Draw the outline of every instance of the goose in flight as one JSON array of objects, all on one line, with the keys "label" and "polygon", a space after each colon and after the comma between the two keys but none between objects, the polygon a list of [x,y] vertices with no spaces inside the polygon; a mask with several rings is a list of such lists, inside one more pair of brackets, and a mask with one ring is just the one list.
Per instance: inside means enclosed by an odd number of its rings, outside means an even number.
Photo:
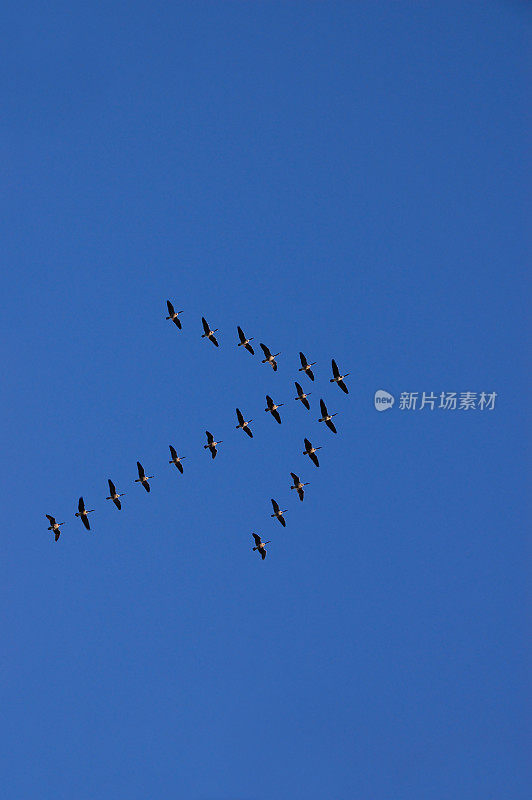
[{"label": "goose in flight", "polygon": [[310,406],[309,402],[306,398],[311,394],[310,392],[304,393],[301,386],[298,382],[294,382],[298,394],[295,400],[300,400],[301,402],[307,410],[310,410]]},{"label": "goose in flight", "polygon": [[270,363],[274,371],[277,371],[277,366],[276,357],[282,353],[272,354],[267,346],[260,342],[260,346],[265,356],[261,363]]},{"label": "goose in flight", "polygon": [[236,427],[236,429],[241,429],[251,438],[253,438],[253,433],[249,427],[249,423],[254,420],[251,419],[245,422],[243,415],[239,408],[236,408],[236,413],[239,423]]},{"label": "goose in flight", "polygon": [[156,476],[145,476],[145,472],[143,467],[139,461],[137,461],[137,465],[138,473],[139,477],[133,482],[137,482],[141,483],[147,492],[150,492],[150,485],[147,479],[152,479]]},{"label": "goose in flight", "polygon": [[281,511],[279,505],[272,497],[271,501],[274,512],[271,516],[273,518],[277,518],[283,527],[286,527],[286,522],[283,515],[287,510]]},{"label": "goose in flight", "polygon": [[110,495],[105,499],[111,499],[119,510],[121,510],[121,502],[119,498],[126,493],[120,493],[122,494],[117,493],[114,483],[109,478],[108,480]]},{"label": "goose in flight", "polygon": [[299,354],[302,367],[298,370],[305,372],[310,379],[314,382],[314,375],[311,367],[318,362],[314,362],[308,363],[306,357],[301,351]]},{"label": "goose in flight", "polygon": [[183,328],[181,322],[179,319],[179,314],[183,313],[182,311],[176,312],[173,305],[170,300],[166,300],[167,304],[168,312],[169,316],[166,317],[167,320],[172,320],[179,329]]},{"label": "goose in flight", "polygon": [[255,542],[255,546],[253,547],[253,551],[257,550],[260,554],[263,560],[266,558],[266,553],[267,551],[264,545],[271,542],[269,540],[262,543],[261,538],[258,534],[252,533]]},{"label": "goose in flight", "polygon": [[300,480],[299,476],[292,472],[291,471],[291,475],[293,480],[293,485],[289,488],[296,489],[299,497],[300,501],[303,501],[304,497],[304,486],[309,485],[309,482],[304,483]]},{"label": "goose in flight", "polygon": [[344,378],[348,376],[349,374],[341,375],[335,360],[332,358],[332,366],[333,378],[330,379],[330,382],[334,382],[337,383],[344,393],[349,394],[348,389],[344,382]]},{"label": "goose in flight", "polygon": [[247,351],[254,355],[254,350],[250,343],[253,339],[253,337],[247,339],[240,326],[237,326],[238,335],[240,340],[237,347],[244,346]]},{"label": "goose in flight", "polygon": [[219,330],[217,329],[211,330],[209,325],[204,317],[202,317],[202,321],[204,332],[201,338],[207,338],[217,347],[219,346],[216,338],[213,334]]},{"label": "goose in flight", "polygon": [[336,416],[338,413],[332,414],[332,415],[328,413],[327,408],[323,399],[320,399],[320,405],[322,417],[318,420],[321,422],[325,422],[327,426],[333,433],[337,433],[336,427],[332,421],[332,417]]},{"label": "goose in flight", "polygon": [[44,515],[46,516],[50,523],[48,530],[53,531],[55,535],[55,541],[57,542],[60,536],[61,531],[60,530],[60,526],[66,523],[58,523],[54,517],[48,514]]},{"label": "goose in flight", "polygon": [[313,447],[310,441],[306,438],[304,439],[305,449],[302,453],[308,455],[315,465],[319,468],[319,462],[315,452],[321,448],[321,446],[317,447]]},{"label": "goose in flight", "polygon": [[266,395],[267,408],[265,410],[266,412],[270,412],[279,424],[281,424],[281,418],[277,409],[285,404],[275,404],[270,396]]},{"label": "goose in flight", "polygon": [[208,431],[206,431],[207,440],[208,444],[204,445],[204,449],[210,449],[212,458],[215,459],[217,452],[217,447],[223,440],[218,441],[214,441],[213,435]]},{"label": "goose in flight", "polygon": [[171,445],[169,445],[170,452],[172,457],[168,464],[175,464],[175,465],[182,475],[183,473],[183,467],[181,462],[186,457],[181,457],[177,455],[175,448]]},{"label": "goose in flight", "polygon": [[78,512],[74,515],[80,518],[84,525],[87,530],[90,530],[90,526],[87,514],[91,513],[95,510],[87,510],[85,509],[83,497],[80,497],[78,503]]}]

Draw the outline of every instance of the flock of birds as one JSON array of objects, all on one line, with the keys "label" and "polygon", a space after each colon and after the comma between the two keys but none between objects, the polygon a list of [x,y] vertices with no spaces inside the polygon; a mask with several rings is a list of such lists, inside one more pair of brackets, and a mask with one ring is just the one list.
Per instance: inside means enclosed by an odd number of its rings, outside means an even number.
[{"label": "flock of birds", "polygon": [[[331,383],[336,383],[343,392],[349,394],[344,380],[349,374],[342,375],[335,360],[332,358],[332,372]],[[337,430],[332,420],[336,413],[330,414],[323,399],[320,400],[321,421],[336,435]],[[237,423],[236,430],[240,429],[253,439],[253,433],[250,427],[252,419],[246,420],[240,409],[236,408]],[[94,509],[86,509],[83,497],[79,497],[77,516],[86,528],[90,530],[88,514],[93,513]],[[142,485],[146,492],[150,492],[150,480],[156,476],[147,475],[141,463],[137,461],[138,478],[134,482]],[[276,359],[281,353],[272,354],[269,348],[264,343],[259,343],[264,355],[263,363],[268,363],[275,372],[278,368]],[[304,500],[305,488],[309,482],[302,482],[297,473],[291,472],[292,482],[291,489],[297,491],[300,501]],[[122,507],[120,499],[126,493],[118,493],[112,480],[108,478],[109,494],[106,499],[112,501],[119,511]],[[270,413],[280,425],[282,421],[278,410],[284,403],[275,403],[270,396],[266,395],[267,406],[265,412]],[[212,433],[206,430],[207,443],[203,448],[210,451],[213,460],[223,440],[216,441]],[[302,454],[307,455],[318,468],[319,462],[316,452],[322,447],[314,447],[308,438],[304,438],[305,448]],[[301,366],[298,371],[304,372],[311,381],[315,380],[312,368],[316,362],[308,362],[304,354],[299,352]],[[237,326],[239,340],[238,347],[244,347],[252,356],[256,353],[251,343],[253,337],[247,339],[241,327]],[[211,329],[206,319],[202,317],[203,332],[202,337],[208,339],[218,348],[219,344],[215,336],[218,329]],[[306,409],[310,411],[309,392],[304,392],[299,382],[295,381],[297,395],[294,399],[300,401]],[[169,445],[171,457],[168,463],[175,465],[179,472],[184,473],[182,462],[186,456],[179,456],[173,445]],[[267,551],[265,546],[272,540],[263,542],[258,533],[252,533],[255,543],[253,550],[258,552],[264,561]],[[54,516],[46,514],[49,524],[48,530],[54,533],[56,543],[60,537],[62,522],[58,522]],[[167,300],[168,315],[166,319],[172,321],[181,330],[182,324],[179,316],[183,311],[176,312],[171,301]],[[270,516],[277,519],[283,527],[287,526],[283,515],[287,510],[281,510],[276,500],[271,498],[274,513]]]}]

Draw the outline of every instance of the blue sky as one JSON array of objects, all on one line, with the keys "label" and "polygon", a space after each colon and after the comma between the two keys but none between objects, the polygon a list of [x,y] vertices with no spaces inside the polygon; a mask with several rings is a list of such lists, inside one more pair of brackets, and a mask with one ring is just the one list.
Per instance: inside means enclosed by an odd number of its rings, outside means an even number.
[{"label": "blue sky", "polygon": [[[527,41],[532,17],[525,2],[480,3],[10,3],[4,11],[1,145],[2,163],[3,457],[2,642],[3,785],[8,798],[191,798],[205,800],[526,798],[525,676],[527,576],[525,470],[529,383],[523,357],[529,340],[525,230]],[[377,390],[498,392],[494,411],[374,411],[373,393]],[[236,325],[281,354],[277,373],[236,347]],[[328,382],[331,356],[350,374],[348,397]],[[337,415],[337,437],[317,422],[320,396]],[[74,515],[80,493],[94,510],[90,535]],[[155,477],[150,496],[134,483],[138,458]],[[317,364],[315,385],[297,373],[299,349]],[[263,412],[266,392],[284,404],[281,427]],[[235,406],[254,419],[254,440],[235,430]],[[297,377],[312,391],[310,413],[292,400]],[[253,529],[272,541],[265,563],[251,550]],[[291,469],[310,482],[303,504],[289,489]],[[321,446],[319,471],[302,454],[304,435]],[[108,476],[125,494],[122,513],[106,501]],[[220,329],[218,350],[201,338],[201,316]],[[165,321],[167,297],[183,310],[183,331]],[[224,441],[214,462],[203,449],[206,428]],[[56,545],[46,528],[45,512],[67,522]],[[187,458],[183,477],[168,463],[170,442]],[[270,517],[272,496],[288,509],[286,530]]]}]

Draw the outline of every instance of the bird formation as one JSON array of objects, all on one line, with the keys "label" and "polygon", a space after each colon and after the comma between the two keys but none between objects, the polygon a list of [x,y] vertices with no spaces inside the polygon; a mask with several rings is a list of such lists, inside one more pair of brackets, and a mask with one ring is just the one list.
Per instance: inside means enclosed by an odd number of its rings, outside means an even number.
[{"label": "bird formation", "polygon": [[[335,360],[332,358],[332,374],[331,383],[336,383],[345,394],[349,393],[344,381],[349,374],[342,375]],[[83,496],[78,500],[78,510],[74,515],[80,519],[86,530],[91,531],[88,515],[95,509],[86,509]],[[253,433],[249,425],[254,419],[246,419],[241,410],[236,407],[237,430],[242,430],[248,437],[253,438]],[[320,399],[321,416],[318,421],[323,422],[335,435],[337,431],[332,419],[337,413],[330,414],[324,401]],[[134,482],[142,485],[148,494],[151,489],[149,481],[154,479],[155,475],[147,475],[142,464],[137,460],[138,477]],[[305,437],[303,455],[307,455],[316,467],[320,466],[316,453],[323,447],[313,445],[309,439]],[[274,372],[278,370],[277,358],[281,353],[272,354],[268,346],[261,342],[260,346],[264,355],[263,364],[270,364]],[[275,403],[270,395],[266,395],[266,412],[271,414],[278,424],[283,424],[278,410],[284,403]],[[300,501],[304,500],[305,488],[310,482],[303,482],[295,472],[290,472],[292,480],[291,490],[296,490]],[[215,459],[223,440],[216,440],[210,431],[206,431],[207,442],[203,448],[210,451],[212,459]],[[251,344],[253,337],[247,337],[240,326],[237,326],[238,339],[237,346],[242,347],[254,356],[255,351]],[[300,352],[299,356],[301,364],[299,371],[304,373],[312,381],[316,380],[312,368],[317,362],[309,362],[304,353]],[[106,499],[112,501],[118,510],[122,509],[121,497],[126,493],[118,493],[113,481],[108,478],[109,494]],[[212,329],[206,319],[202,317],[203,333],[200,337],[210,340],[217,348],[220,344],[215,336],[217,328]],[[183,311],[176,312],[171,301],[166,300],[168,315],[165,319],[174,323],[178,329],[183,329],[179,316]],[[273,512],[270,516],[286,527],[285,513],[287,509],[281,510],[278,501],[271,497]],[[311,393],[303,391],[301,384],[294,380],[297,395],[294,399],[300,401],[306,410],[311,410],[308,398]],[[54,516],[46,514],[49,523],[48,530],[54,532],[55,542],[59,540],[64,522],[57,522]],[[171,458],[168,463],[175,466],[180,473],[184,472],[182,461],[186,456],[179,456],[174,446],[169,444]],[[252,533],[255,545],[252,549],[258,552],[263,560],[266,558],[266,546],[271,540],[263,542],[259,534]]]}]

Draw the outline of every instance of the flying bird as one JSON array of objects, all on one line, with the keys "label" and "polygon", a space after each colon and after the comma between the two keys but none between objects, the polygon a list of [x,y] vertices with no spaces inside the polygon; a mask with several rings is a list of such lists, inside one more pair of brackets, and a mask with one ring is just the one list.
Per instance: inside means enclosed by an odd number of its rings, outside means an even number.
[{"label": "flying bird", "polygon": [[266,395],[267,408],[265,410],[266,412],[270,412],[279,424],[281,424],[281,418],[277,410],[279,408],[285,404],[275,404],[270,396]]},{"label": "flying bird", "polygon": [[314,382],[314,375],[311,367],[318,362],[314,362],[308,363],[306,357],[301,351],[299,354],[302,367],[298,370],[305,372],[310,379]]},{"label": "flying bird", "polygon": [[313,447],[310,441],[306,438],[304,438],[305,449],[303,452],[303,454],[309,455],[310,458],[317,467],[319,467],[319,462],[315,452],[321,448],[321,446],[317,447]]},{"label": "flying bird", "polygon": [[80,497],[78,503],[78,512],[75,513],[75,516],[80,517],[80,518],[84,525],[87,530],[90,530],[90,526],[87,514],[91,513],[95,510],[87,510],[85,509],[83,497]]},{"label": "flying bird", "polygon": [[169,316],[166,317],[167,320],[172,320],[179,329],[181,329],[182,325],[178,315],[184,312],[181,311],[176,312],[170,300],[166,300]]},{"label": "flying bird", "polygon": [[323,399],[320,399],[320,405],[322,416],[319,420],[321,422],[325,422],[327,426],[333,433],[337,433],[336,427],[332,421],[332,417],[336,416],[338,413],[332,414],[332,415],[328,413],[327,408]]},{"label": "flying bird", "polygon": [[258,534],[252,533],[252,535],[255,541],[255,547],[253,547],[253,551],[257,550],[260,554],[263,560],[266,558],[266,553],[267,551],[264,545],[271,542],[269,540],[262,543],[261,538]]},{"label": "flying bird", "polygon": [[286,522],[283,515],[287,510],[281,511],[279,505],[272,497],[271,501],[274,512],[271,516],[273,518],[277,518],[283,527],[286,527]]},{"label": "flying bird", "polygon": [[120,493],[122,494],[117,493],[114,483],[109,478],[108,480],[110,495],[105,499],[111,499],[119,510],[121,510],[121,502],[119,498],[126,493]]},{"label": "flying bird", "polygon": [[309,402],[306,398],[311,394],[310,392],[304,393],[302,387],[298,382],[294,382],[297,390],[298,394],[295,400],[300,400],[306,409],[310,411],[310,406]]},{"label": "flying bird", "polygon": [[277,371],[277,366],[276,357],[282,353],[272,354],[267,346],[260,342],[260,346],[265,356],[261,363],[270,363],[274,371]]},{"label": "flying bird", "polygon": [[249,423],[254,420],[251,420],[245,421],[240,409],[236,408],[236,413],[239,423],[236,427],[236,429],[241,429],[251,438],[253,438],[253,433],[249,427]]},{"label": "flying bird", "polygon": [[186,457],[181,457],[177,455],[175,448],[171,445],[169,445],[170,452],[172,457],[168,464],[175,464],[175,465],[182,475],[183,473],[183,467],[181,462]]},{"label": "flying bird", "polygon": [[204,317],[202,317],[202,322],[204,330],[204,333],[201,338],[207,338],[217,347],[219,346],[216,338],[213,334],[219,330],[217,329],[211,330],[208,323]]},{"label": "flying bird", "polygon": [[247,339],[240,326],[237,326],[238,335],[240,340],[237,347],[244,346],[247,351],[254,355],[254,350],[250,343],[253,339],[253,337]]},{"label": "flying bird", "polygon": [[60,530],[60,526],[66,523],[58,523],[54,517],[48,514],[44,515],[46,516],[50,523],[48,530],[53,531],[55,535],[55,541],[57,542],[60,536],[61,531]]},{"label": "flying bird", "polygon": [[137,466],[139,478],[134,481],[141,483],[147,492],[150,492],[150,485],[147,479],[152,479],[156,476],[145,476],[145,472],[143,467],[139,461],[137,461]]},{"label": "flying bird", "polygon": [[293,485],[289,488],[296,489],[299,497],[300,501],[303,501],[304,497],[304,491],[303,487],[310,484],[308,482],[304,483],[300,480],[299,476],[292,472],[291,471],[291,475],[293,480]]},{"label": "flying bird", "polygon": [[347,387],[344,382],[345,377],[349,376],[349,372],[344,375],[341,375],[335,360],[332,358],[332,366],[333,378],[330,379],[330,382],[334,382],[347,394],[349,393]]},{"label": "flying bird", "polygon": [[214,441],[213,435],[208,431],[206,431],[207,441],[208,441],[207,445],[204,445],[204,449],[210,449],[213,460],[216,456],[217,452],[217,447],[223,440],[218,441]]}]

